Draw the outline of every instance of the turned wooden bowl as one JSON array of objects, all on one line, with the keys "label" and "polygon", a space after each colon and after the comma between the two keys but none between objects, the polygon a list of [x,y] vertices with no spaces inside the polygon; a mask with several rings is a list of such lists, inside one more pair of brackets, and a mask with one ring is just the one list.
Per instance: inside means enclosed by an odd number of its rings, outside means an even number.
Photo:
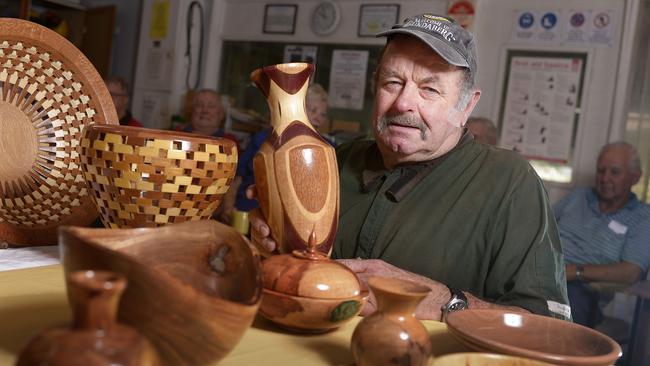
[{"label": "turned wooden bowl", "polygon": [[127,229],[96,229],[73,227],[60,228],[61,257],[66,275],[77,270],[107,270],[125,275],[130,283],[123,294],[117,320],[136,328],[152,342],[165,365],[203,365],[215,363],[224,357],[239,341],[252,322],[260,304],[262,285],[259,254],[245,239],[232,228],[211,220],[207,220],[153,228]]},{"label": "turned wooden bowl", "polygon": [[447,319],[447,323],[450,333],[458,338],[462,343],[475,350],[485,352],[494,352],[524,357],[558,365],[568,365],[597,366],[612,365],[621,354],[621,348],[614,340],[599,332],[581,325],[562,320],[544,316],[526,313],[515,313],[507,310],[485,309],[470,309],[450,313]]},{"label": "turned wooden bowl", "polygon": [[0,174],[0,241],[6,241],[13,246],[54,245],[57,241],[57,229],[59,225],[88,225],[96,219],[97,212],[85,184],[80,166],[78,146],[84,127],[93,124],[118,124],[118,118],[109,93],[104,82],[91,63],[74,45],[57,33],[38,24],[18,19],[0,18]]},{"label": "turned wooden bowl", "polygon": [[264,288],[262,303],[259,310],[261,315],[285,329],[300,333],[321,333],[336,329],[360,313],[368,299],[369,291],[361,291],[358,295],[345,298],[314,298],[288,295],[270,290]]},{"label": "turned wooden bowl", "polygon": [[209,219],[220,203],[223,195],[228,189],[236,171],[237,151],[235,143],[231,140],[187,133],[122,126],[93,125],[85,129],[81,144],[81,166],[104,225],[111,228],[155,227],[167,224],[196,220]]},{"label": "turned wooden bowl", "polygon": [[323,332],[337,328],[360,313],[368,298],[370,292],[361,289],[361,285],[355,273],[343,265],[330,259],[324,254],[316,251],[313,244],[308,251],[295,251],[291,254],[276,255],[265,259],[262,265],[263,287],[263,296],[260,312],[263,316],[282,327],[293,331],[314,333]]}]

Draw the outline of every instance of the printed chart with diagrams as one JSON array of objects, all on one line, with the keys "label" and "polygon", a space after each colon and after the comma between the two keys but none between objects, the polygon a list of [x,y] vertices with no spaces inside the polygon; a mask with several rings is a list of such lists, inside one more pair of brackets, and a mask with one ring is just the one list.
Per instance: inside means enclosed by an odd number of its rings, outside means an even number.
[{"label": "printed chart with diagrams", "polygon": [[501,144],[505,147],[522,153],[526,158],[562,163],[567,163],[570,156],[574,127],[581,88],[582,71],[584,66],[584,57],[545,57],[513,56],[510,61],[505,101],[502,114]]}]

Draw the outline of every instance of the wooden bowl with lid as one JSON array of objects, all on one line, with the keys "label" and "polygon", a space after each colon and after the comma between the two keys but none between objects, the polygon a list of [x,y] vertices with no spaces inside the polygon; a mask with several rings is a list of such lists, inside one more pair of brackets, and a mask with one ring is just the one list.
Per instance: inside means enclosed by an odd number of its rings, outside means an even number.
[{"label": "wooden bowl with lid", "polygon": [[310,242],[310,248],[302,251],[296,250],[289,254],[275,255],[264,260],[262,264],[263,284],[263,296],[260,312],[263,316],[285,329],[299,332],[316,333],[332,330],[339,327],[352,318],[359,314],[369,297],[369,291],[363,289],[355,273],[343,265],[332,260],[326,255],[316,250]]},{"label": "wooden bowl with lid", "polygon": [[66,275],[78,270],[106,270],[127,276],[129,284],[122,297],[118,314],[119,321],[136,328],[153,343],[166,366],[215,364],[232,350],[252,323],[259,307],[262,287],[259,253],[233,228],[211,220],[205,220],[153,228],[125,229],[97,229],[74,227],[60,228],[61,257]]},{"label": "wooden bowl with lid", "polygon": [[148,129],[135,127],[93,125],[85,129],[81,145],[81,166],[93,198],[99,210],[101,219],[106,227],[117,228],[154,227],[169,224],[210,218],[228,189],[235,175],[237,160],[237,149],[234,142],[227,139],[180,132]]}]

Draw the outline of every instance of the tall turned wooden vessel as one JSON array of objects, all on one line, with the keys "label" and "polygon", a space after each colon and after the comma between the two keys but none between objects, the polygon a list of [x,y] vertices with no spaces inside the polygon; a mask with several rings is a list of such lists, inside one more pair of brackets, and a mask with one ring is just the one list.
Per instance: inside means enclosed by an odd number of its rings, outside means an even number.
[{"label": "tall turned wooden vessel", "polygon": [[339,191],[338,171],[334,149],[322,138],[309,122],[306,112],[306,94],[313,69],[313,65],[305,63],[289,63],[259,68],[251,74],[251,78],[267,99],[271,114],[272,131],[254,158],[254,168],[258,197],[262,212],[271,229],[271,235],[278,245],[279,251],[283,253],[306,249],[310,236],[314,235],[319,252],[328,254],[332,246],[338,225]]}]

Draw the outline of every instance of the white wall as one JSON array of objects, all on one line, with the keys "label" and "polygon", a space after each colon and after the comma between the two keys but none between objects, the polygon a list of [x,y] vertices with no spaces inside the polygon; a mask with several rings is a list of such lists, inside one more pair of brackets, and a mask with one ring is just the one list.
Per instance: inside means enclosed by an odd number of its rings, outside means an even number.
[{"label": "white wall", "polygon": [[[172,115],[181,113],[184,103],[184,98],[188,89],[186,84],[186,78],[189,62],[186,56],[187,34],[186,29],[190,0],[179,0],[169,1],[169,20],[167,26],[167,36],[160,39],[153,39],[150,35],[154,0],[143,0],[138,53],[132,105],[133,115],[144,123],[146,127],[165,129],[169,128]],[[212,1],[200,0],[204,10],[205,39],[204,54],[205,60],[208,50],[206,46],[210,43],[209,27],[212,11]],[[197,55],[199,37],[196,27],[192,33],[193,55]],[[203,81],[199,83],[199,89],[204,85]],[[193,65],[198,65],[194,56]],[[194,26],[198,27],[197,21]],[[192,75],[190,81],[194,80]]]}]

